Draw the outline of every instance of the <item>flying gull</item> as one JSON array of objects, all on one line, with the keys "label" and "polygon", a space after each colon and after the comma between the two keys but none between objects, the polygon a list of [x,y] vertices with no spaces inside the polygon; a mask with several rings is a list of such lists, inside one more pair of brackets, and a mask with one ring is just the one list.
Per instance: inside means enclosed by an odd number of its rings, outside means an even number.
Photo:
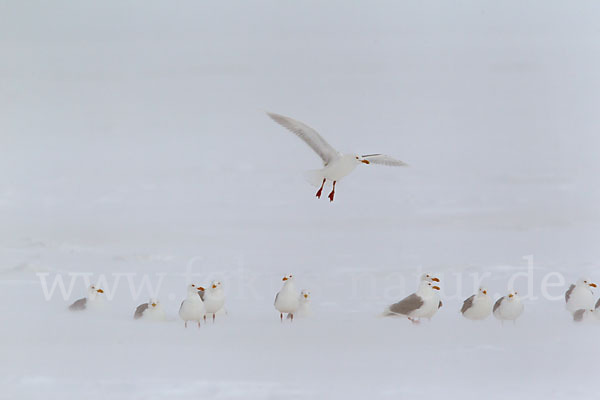
[{"label": "flying gull", "polygon": [[325,141],[316,130],[301,122],[285,116],[273,113],[267,113],[273,120],[295,134],[300,138],[319,155],[323,162],[324,168],[317,170],[311,171],[311,182],[317,186],[320,184],[320,187],[316,194],[317,199],[321,197],[323,188],[327,180],[332,181],[333,187],[328,197],[331,203],[334,199],[336,183],[354,170],[356,166],[362,163],[367,165],[371,163],[392,166],[407,166],[404,162],[382,154],[370,154],[366,155],[348,154],[343,154],[335,150],[330,144]]}]

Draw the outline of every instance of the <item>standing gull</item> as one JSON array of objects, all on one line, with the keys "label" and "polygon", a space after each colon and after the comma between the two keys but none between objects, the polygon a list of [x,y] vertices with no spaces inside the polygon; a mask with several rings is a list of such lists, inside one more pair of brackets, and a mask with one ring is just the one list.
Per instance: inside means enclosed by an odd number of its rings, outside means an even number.
[{"label": "standing gull", "polygon": [[137,307],[134,313],[134,319],[141,319],[157,321],[164,321],[166,318],[166,316],[162,306],[157,299],[151,298],[148,303],[143,303]]},{"label": "standing gull", "polygon": [[[436,307],[431,307],[427,313],[422,316],[430,321],[433,316],[439,310],[443,305],[443,304],[437,291],[433,291],[434,302],[439,305]],[[421,277],[420,281],[425,281],[439,283],[440,279],[436,277],[429,273],[424,273]]]},{"label": "standing gull", "polygon": [[288,274],[282,278],[283,283],[283,287],[277,294],[274,303],[275,308],[280,312],[280,318],[283,322],[283,315],[285,312],[289,316],[291,321],[293,321],[294,315],[299,306],[299,294],[294,283],[294,278],[292,274]]},{"label": "standing gull", "polygon": [[356,166],[362,163],[367,165],[371,163],[392,166],[403,166],[407,165],[403,162],[382,154],[359,155],[355,154],[343,154],[337,151],[323,139],[317,131],[301,122],[285,116],[273,113],[267,113],[273,120],[295,134],[317,153],[324,163],[324,168],[317,170],[311,171],[311,182],[320,187],[316,194],[317,199],[321,197],[323,188],[327,180],[332,181],[333,187],[328,197],[331,203],[334,199],[336,183],[354,170]]},{"label": "standing gull", "polygon": [[488,294],[486,288],[480,287],[477,294],[471,296],[465,300],[461,309],[461,312],[464,317],[471,320],[482,320],[486,318],[491,314],[492,310],[493,302],[492,298]]},{"label": "standing gull", "polygon": [[434,290],[440,290],[439,286],[435,286],[430,281],[421,281],[419,288],[416,292],[408,296],[402,300],[387,307],[382,316],[398,316],[407,317],[412,323],[418,323],[420,317],[425,317],[431,313],[433,309],[439,308],[439,300],[436,298]]},{"label": "standing gull", "polygon": [[524,307],[516,291],[512,291],[506,296],[502,297],[495,302],[493,309],[493,313],[495,317],[503,322],[505,320],[512,320],[515,324],[516,319],[523,313]]},{"label": "standing gull", "polygon": [[221,281],[212,281],[210,285],[207,289],[203,291],[204,294],[203,299],[207,315],[208,314],[212,314],[212,319],[214,323],[215,320],[215,314],[219,312],[223,308],[225,301],[225,297],[223,287]]},{"label": "standing gull", "polygon": [[596,283],[592,283],[590,279],[582,278],[577,281],[576,284],[571,284],[565,295],[566,307],[569,312],[574,313],[580,309],[584,309],[588,310],[593,308],[594,304],[594,296],[591,288],[597,287]]},{"label": "standing gull", "polygon": [[309,290],[305,289],[301,291],[299,298],[299,305],[297,311],[293,314],[288,314],[287,318],[290,319],[294,316],[299,316],[297,317],[305,318],[312,317],[313,313],[311,307],[311,294]]},{"label": "standing gull", "polygon": [[89,308],[101,308],[104,303],[104,296],[103,298],[104,291],[94,285],[90,285],[88,289],[88,293],[86,297],[79,299],[69,306],[69,311],[81,311],[85,310]]},{"label": "standing gull", "polygon": [[189,284],[187,290],[187,298],[182,302],[180,307],[179,314],[182,320],[184,320],[184,326],[187,328],[188,321],[193,321],[197,322],[198,327],[200,327],[200,321],[204,318],[206,313],[204,304],[201,298],[198,293],[199,289],[195,284]]}]

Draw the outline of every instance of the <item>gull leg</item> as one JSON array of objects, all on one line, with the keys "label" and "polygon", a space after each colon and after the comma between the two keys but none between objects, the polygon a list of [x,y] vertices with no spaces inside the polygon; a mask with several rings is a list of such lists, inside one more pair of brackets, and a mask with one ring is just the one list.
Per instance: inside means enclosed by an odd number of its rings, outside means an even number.
[{"label": "gull leg", "polygon": [[197,321],[198,328],[202,327],[201,326],[200,321]]},{"label": "gull leg", "polygon": [[326,178],[323,178],[322,184],[320,188],[316,194],[316,197],[320,199],[324,185],[326,181]]},{"label": "gull leg", "polygon": [[333,203],[335,191],[336,181],[333,181],[333,188],[331,192],[328,197],[331,203],[332,201]]},{"label": "gull leg", "polygon": [[283,321],[283,315],[284,314],[280,313],[280,319],[282,323]]},{"label": "gull leg", "polygon": [[414,324],[419,324],[420,322],[419,320],[414,318],[408,317],[409,320]]},{"label": "gull leg", "polygon": [[203,317],[205,324],[206,322],[206,313]]},{"label": "gull leg", "polygon": [[212,318],[213,324],[215,321],[215,313],[213,313]]},{"label": "gull leg", "polygon": [[289,313],[290,317],[290,322],[293,322],[294,316],[292,312],[290,315]]},{"label": "gull leg", "polygon": [[184,327],[187,328],[187,321],[184,321]]}]

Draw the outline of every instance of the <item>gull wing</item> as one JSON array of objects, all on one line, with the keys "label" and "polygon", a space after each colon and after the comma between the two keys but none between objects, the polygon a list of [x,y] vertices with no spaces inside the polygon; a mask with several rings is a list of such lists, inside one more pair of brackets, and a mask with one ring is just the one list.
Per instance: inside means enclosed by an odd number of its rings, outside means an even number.
[{"label": "gull wing", "polygon": [[599,298],[595,305],[595,307],[597,310],[600,306],[600,300]]},{"label": "gull wing", "polygon": [[323,161],[326,166],[328,164],[333,160],[339,157],[339,153],[321,137],[317,131],[301,122],[285,116],[267,112],[269,117],[282,126],[294,133],[316,152]]},{"label": "gull wing", "polygon": [[78,311],[85,310],[87,305],[87,298],[81,298],[69,306],[69,310],[74,311]]},{"label": "gull wing", "polygon": [[139,305],[136,309],[134,315],[134,319],[138,319],[142,317],[145,310],[149,307],[148,303],[146,303]]},{"label": "gull wing", "polygon": [[368,155],[363,155],[362,158],[370,162],[370,163],[389,166],[409,166],[404,162],[383,154],[370,154]]},{"label": "gull wing", "polygon": [[493,310],[494,313],[500,306],[505,297],[500,297],[502,298],[498,299],[494,305]]},{"label": "gull wing", "polygon": [[389,306],[389,312],[392,314],[407,315],[423,306],[424,302],[422,298],[414,293],[400,301]]},{"label": "gull wing", "polygon": [[565,296],[565,300],[568,304],[568,302],[573,291],[576,286],[573,284],[572,283],[567,291],[566,291]]},{"label": "gull wing", "polygon": [[461,313],[463,313],[472,307],[473,301],[475,297],[475,295],[473,295],[471,296],[465,300],[461,309]]}]

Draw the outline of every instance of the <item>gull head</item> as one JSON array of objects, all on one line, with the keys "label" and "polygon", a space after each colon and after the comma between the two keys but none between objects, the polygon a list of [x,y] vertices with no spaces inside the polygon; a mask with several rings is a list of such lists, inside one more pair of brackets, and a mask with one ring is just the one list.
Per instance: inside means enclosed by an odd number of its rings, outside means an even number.
[{"label": "gull head", "polygon": [[359,155],[355,154],[354,157],[356,163],[370,164],[370,161],[366,160],[366,159]]},{"label": "gull head", "polygon": [[189,295],[193,295],[198,294],[198,291],[204,291],[204,288],[200,286],[193,284],[189,284],[187,287],[188,296]]},{"label": "gull head", "polygon": [[215,290],[222,289],[222,282],[218,281],[212,281],[210,287],[211,290]]},{"label": "gull head", "polygon": [[487,296],[487,289],[483,287],[480,287],[478,291],[480,295]]},{"label": "gull head", "polygon": [[440,291],[440,287],[435,285],[431,282],[427,281],[422,281],[420,287],[420,289],[422,289],[430,291],[436,290]]},{"label": "gull head", "polygon": [[88,289],[88,294],[92,297],[94,297],[98,295],[98,294],[102,294],[105,292],[100,288],[99,288],[94,285],[90,285]]},{"label": "gull head", "polygon": [[302,302],[306,302],[310,301],[311,294],[310,291],[305,289],[306,290],[302,290],[300,296],[300,301]]},{"label": "gull head", "polygon": [[286,283],[294,280],[294,278],[292,274],[288,274],[286,275],[282,278],[283,283],[284,282],[286,282]]},{"label": "gull head", "polygon": [[420,279],[421,281],[436,282],[440,282],[440,279],[436,277],[429,273],[425,273],[423,274],[422,274]]},{"label": "gull head", "polygon": [[583,287],[591,287],[596,288],[597,286],[596,284],[592,282],[589,278],[582,278],[578,280],[576,286]]},{"label": "gull head", "polygon": [[518,297],[518,292],[513,290],[514,291],[509,292],[509,295],[508,293],[507,297],[509,301],[513,301],[517,299]]},{"label": "gull head", "polygon": [[157,309],[159,306],[159,301],[155,298],[151,298],[148,303],[149,307],[153,309]]}]

